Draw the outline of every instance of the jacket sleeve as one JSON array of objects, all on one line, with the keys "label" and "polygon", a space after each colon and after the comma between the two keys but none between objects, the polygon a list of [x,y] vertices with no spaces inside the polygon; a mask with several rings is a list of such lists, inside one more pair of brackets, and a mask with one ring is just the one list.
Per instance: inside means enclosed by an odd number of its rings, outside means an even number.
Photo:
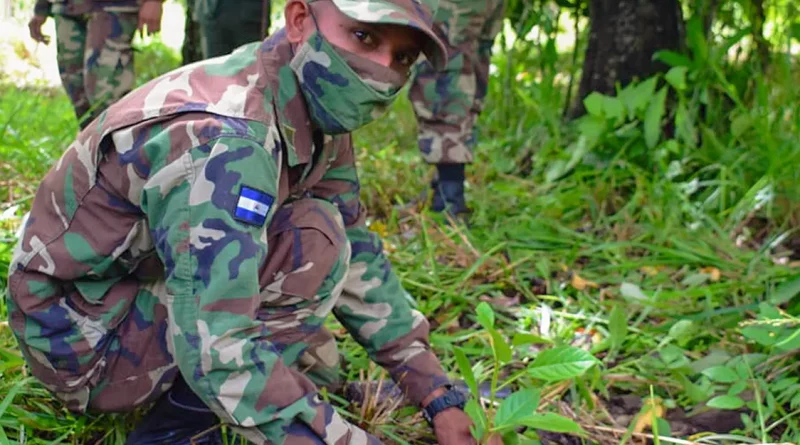
[{"label": "jacket sleeve", "polygon": [[36,0],[34,7],[34,14],[38,16],[49,16],[51,13],[51,4],[49,0]]},{"label": "jacket sleeve", "polygon": [[365,210],[360,200],[360,189],[351,137],[346,135],[338,141],[339,147],[337,157],[330,166],[322,181],[312,189],[313,196],[333,202],[342,214],[351,246],[352,258],[342,295],[334,309],[334,314],[358,343],[364,347],[372,359],[386,369],[411,401],[418,406],[435,389],[449,382],[441,364],[431,350],[429,342],[429,324],[425,316],[417,310],[415,302],[402,286],[383,250],[382,242],[376,234],[368,229],[365,223]]},{"label": "jacket sleeve", "polygon": [[266,231],[273,216],[278,185],[280,157],[266,150],[263,143],[243,137],[220,137],[185,153],[150,175],[142,193],[142,209],[148,220],[156,249],[165,266],[169,325],[168,341],[174,345],[175,361],[190,387],[224,421],[244,429],[243,433],[254,443],[282,443],[287,437],[315,435],[329,445],[378,443],[340,417],[331,406],[321,400],[315,386],[308,378],[285,364],[277,347],[268,341],[270,329],[254,317],[260,303],[259,270],[269,252]]}]

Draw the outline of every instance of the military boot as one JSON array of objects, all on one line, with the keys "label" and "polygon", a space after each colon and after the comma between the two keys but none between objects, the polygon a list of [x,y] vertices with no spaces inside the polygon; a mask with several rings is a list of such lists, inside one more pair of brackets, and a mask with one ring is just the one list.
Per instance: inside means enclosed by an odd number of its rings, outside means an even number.
[{"label": "military boot", "polygon": [[434,179],[431,184],[433,191],[433,197],[431,209],[436,212],[448,214],[454,221],[466,222],[470,211],[467,207],[464,192],[464,181],[458,181]]},{"label": "military boot", "polygon": [[180,374],[172,388],[164,394],[160,398],[126,439],[126,445],[222,445],[223,441],[220,429],[220,419],[201,400],[189,387]]}]

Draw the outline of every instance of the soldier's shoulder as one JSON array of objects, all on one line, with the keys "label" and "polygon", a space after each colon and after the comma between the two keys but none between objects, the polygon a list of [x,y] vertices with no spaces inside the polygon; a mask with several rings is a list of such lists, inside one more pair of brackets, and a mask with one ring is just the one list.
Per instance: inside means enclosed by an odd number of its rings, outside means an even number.
[{"label": "soldier's shoulder", "polygon": [[117,151],[126,153],[132,150],[144,150],[149,153],[148,157],[164,157],[174,159],[191,150],[210,151],[211,147],[221,139],[225,139],[229,142],[235,140],[247,141],[262,146],[266,146],[266,139],[269,132],[265,123],[244,118],[231,117],[203,111],[181,113],[165,119],[155,119],[136,123],[130,126],[119,129],[111,133],[111,138]]}]

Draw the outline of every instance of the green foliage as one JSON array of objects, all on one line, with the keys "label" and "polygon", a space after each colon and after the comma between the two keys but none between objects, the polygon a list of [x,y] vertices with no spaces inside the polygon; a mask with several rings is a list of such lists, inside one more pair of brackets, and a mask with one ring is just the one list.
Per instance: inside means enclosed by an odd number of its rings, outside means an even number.
[{"label": "green foliage", "polygon": [[[540,386],[532,381],[524,385],[501,400],[495,411],[494,407],[498,391],[498,380],[502,369],[514,360],[512,352],[502,334],[494,328],[496,317],[494,310],[486,303],[482,302],[476,307],[476,318],[488,336],[493,359],[488,365],[492,375],[488,406],[481,406],[480,400],[484,399],[483,395],[479,392],[472,366],[462,348],[455,348],[456,362],[460,373],[470,389],[473,398],[469,402],[466,410],[473,422],[473,436],[483,444],[493,433],[503,436],[505,443],[517,443],[525,439],[537,438],[536,431],[583,434],[581,427],[570,419],[552,412],[537,414],[540,402]],[[586,371],[599,362],[586,351],[568,346],[559,346],[539,352],[534,361],[527,366],[527,373],[533,378],[551,382],[559,382],[584,376]],[[515,335],[516,341],[512,343],[515,347],[526,346],[539,340],[535,338]],[[531,430],[519,434],[515,432],[519,428]],[[522,371],[518,376],[523,377],[526,371]]]},{"label": "green foliage", "polygon": [[[567,18],[586,16],[588,2],[509,1],[510,33],[500,36],[486,107],[480,122],[476,162],[469,167],[468,199],[474,211],[470,230],[448,228],[410,202],[426,191],[430,168],[419,161],[413,116],[407,100],[398,101],[385,118],[355,133],[364,200],[372,229],[384,235],[387,250],[405,287],[418,299],[420,310],[435,322],[430,342],[454,377],[464,380],[472,396],[467,409],[477,438],[501,433],[507,443],[538,443],[542,431],[579,435],[588,443],[598,443],[594,424],[610,425],[603,406],[625,394],[642,399],[643,407],[628,417],[650,419],[644,431],[669,438],[672,409],[690,413],[710,409],[741,412],[743,427],[707,444],[791,442],[800,436],[800,383],[797,350],[800,345],[800,276],[785,246],[798,237],[800,165],[800,75],[786,42],[800,40],[792,1],[768,2],[770,66],[765,70],[754,56],[750,1],[722,1],[710,32],[703,28],[700,15],[687,14],[685,52],[654,55],[671,67],[666,73],[619,87],[614,96],[592,94],[583,100],[589,114],[571,123],[562,118],[576,88],[587,29],[578,27],[576,52],[558,42],[576,28]],[[68,102],[61,91],[4,85],[0,89],[0,193],[9,212],[0,221],[0,268],[7,269],[17,228],[38,182],[78,131]],[[23,361],[6,324],[0,327],[0,443],[123,443],[134,416],[71,415],[23,371]],[[395,411],[391,423],[369,426],[390,443],[430,443],[430,431],[420,431],[414,408]],[[178,65],[177,55],[156,40],[138,51],[139,84]],[[358,345],[346,337],[341,344],[350,380],[379,377]],[[355,408],[339,402],[338,408],[352,419]],[[6,320],[5,300],[0,299],[0,318]]]}]

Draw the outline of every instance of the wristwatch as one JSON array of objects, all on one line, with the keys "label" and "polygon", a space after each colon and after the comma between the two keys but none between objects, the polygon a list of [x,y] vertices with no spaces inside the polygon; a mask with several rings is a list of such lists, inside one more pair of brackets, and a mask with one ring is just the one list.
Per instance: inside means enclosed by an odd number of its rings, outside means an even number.
[{"label": "wristwatch", "polygon": [[449,408],[456,407],[462,410],[464,409],[466,402],[466,398],[464,394],[453,386],[449,384],[444,386],[447,391],[442,395],[430,402],[422,411],[423,416],[428,423],[432,426],[433,424],[433,418],[439,413]]}]

